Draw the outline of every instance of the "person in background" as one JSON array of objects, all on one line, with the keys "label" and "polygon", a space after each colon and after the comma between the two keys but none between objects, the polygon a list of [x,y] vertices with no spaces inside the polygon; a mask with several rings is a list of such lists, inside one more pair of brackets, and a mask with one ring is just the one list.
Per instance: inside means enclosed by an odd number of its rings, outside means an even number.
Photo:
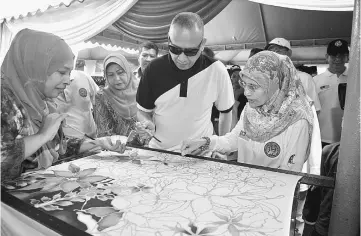
[{"label": "person in background", "polygon": [[67,126],[63,128],[64,135],[68,137],[83,138],[85,133],[86,134],[91,137],[96,138],[96,125],[93,116],[93,106],[95,102],[95,96],[99,90],[99,88],[91,77],[84,72],[77,70],[72,70],[70,77],[70,85],[65,88],[63,93],[61,93],[58,97],[54,99],[57,106],[58,111],[66,112],[68,115],[65,119]]},{"label": "person in background", "polygon": [[157,58],[159,50],[157,45],[155,43],[148,41],[143,43],[142,43],[139,48],[140,51],[138,59],[139,65],[139,67],[135,70],[133,72],[134,77],[136,80],[136,81],[137,87],[143,75],[144,71],[146,67],[153,59]]},{"label": "person in background", "polygon": [[232,124],[231,129],[233,129],[237,123],[241,114],[242,111],[247,102],[247,98],[244,95],[244,89],[240,86],[238,80],[239,82],[240,77],[239,73],[241,70],[240,66],[236,65],[231,65],[233,66],[229,66],[227,70],[229,74],[231,81],[234,95],[235,103],[232,110]]},{"label": "person in background", "polygon": [[129,63],[123,55],[119,53],[111,53],[103,60],[104,75],[106,82],[106,87],[95,95],[94,115],[94,119],[97,126],[97,136],[100,137],[111,135],[121,135],[128,136],[131,131],[135,129],[135,124],[137,121],[137,114],[138,110],[136,104],[136,100],[137,84],[132,73]]},{"label": "person in background", "polygon": [[[300,71],[298,71],[298,76],[299,76],[306,93],[312,101],[317,113],[319,113],[321,109],[321,106],[319,98],[317,92],[315,83],[313,80],[312,76],[304,72]],[[289,41],[283,38],[274,38],[265,48],[265,50],[267,50],[275,52],[279,54],[288,56],[290,59],[292,55],[292,51],[291,46]]]},{"label": "person in background", "polygon": [[233,88],[226,69],[223,63],[202,55],[203,48],[206,42],[204,38],[204,27],[202,19],[196,13],[184,12],[176,15],[171,23],[168,36],[168,43],[169,53],[152,61],[145,70],[144,74],[137,91],[137,100],[139,111],[139,119],[143,121],[137,132],[152,132],[159,141],[153,139],[149,142],[149,147],[170,150],[179,150],[181,141],[188,138],[198,138],[211,135],[213,131],[211,119],[211,111],[214,103],[220,112],[219,125],[219,133],[225,133],[230,130],[231,120],[231,112],[234,102]]},{"label": "person in background", "polygon": [[47,168],[59,159],[80,153],[98,147],[103,149],[124,152],[125,146],[119,140],[114,146],[109,138],[92,140],[76,139],[66,139],[62,131],[62,127],[67,114],[63,113],[57,113],[55,103],[51,100],[59,96],[70,83],[69,75],[73,68],[74,56],[69,46],[58,36],[48,33],[27,29],[23,29],[16,34],[1,66],[1,181],[17,178],[24,171]]},{"label": "person in background", "polygon": [[258,53],[249,59],[241,73],[240,85],[244,88],[244,93],[248,101],[235,128],[224,136],[218,136],[214,135],[201,138],[189,139],[183,141],[181,148],[182,156],[191,153],[198,149],[204,150],[217,151],[223,153],[229,153],[238,150],[238,162],[295,171],[301,171],[303,165],[312,151],[312,145],[320,145],[320,140],[313,139],[314,124],[316,113],[309,103],[296,71],[291,61],[288,57],[268,51],[264,51]]},{"label": "person in background", "polygon": [[251,50],[248,58],[249,58],[262,51],[264,50],[260,48],[252,48]]},{"label": "person in background", "polygon": [[345,40],[339,39],[329,42],[327,49],[327,53],[325,56],[329,66],[327,70],[323,73],[318,75],[313,78],[315,82],[318,95],[321,103],[322,109],[318,116],[320,124],[322,144],[323,147],[329,144],[339,142],[341,135],[341,124],[343,115],[343,111],[340,106],[338,92],[338,86],[342,83],[347,83],[347,75],[348,71],[345,65],[349,59],[349,53],[348,44]]}]

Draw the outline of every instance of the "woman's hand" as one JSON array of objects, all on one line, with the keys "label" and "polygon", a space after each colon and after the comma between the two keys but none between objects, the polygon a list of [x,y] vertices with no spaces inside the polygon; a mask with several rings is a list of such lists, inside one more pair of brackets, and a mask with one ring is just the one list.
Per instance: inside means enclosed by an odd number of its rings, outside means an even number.
[{"label": "woman's hand", "polygon": [[149,121],[144,121],[142,122],[136,122],[136,132],[142,137],[153,136],[155,132],[155,124],[153,122]]},{"label": "woman's hand", "polygon": [[101,137],[103,138],[99,138],[94,141],[92,141],[94,144],[104,150],[113,151],[121,153],[124,153],[126,149],[126,144],[121,143],[120,139],[119,141],[118,139],[114,145],[111,138],[112,137]]},{"label": "woman's hand", "polygon": [[212,158],[217,159],[223,160],[227,160],[227,154],[225,154],[218,152],[213,152],[211,156]]},{"label": "woman's hand", "polygon": [[195,154],[201,146],[205,145],[206,144],[206,140],[204,139],[195,139],[191,140],[186,140],[182,142],[180,150],[182,156],[189,154]]},{"label": "woman's hand", "polygon": [[48,115],[43,118],[42,125],[39,131],[38,130],[38,134],[43,136],[45,138],[46,142],[54,139],[54,138],[58,131],[62,121],[69,115],[65,114],[63,114],[53,113]]}]

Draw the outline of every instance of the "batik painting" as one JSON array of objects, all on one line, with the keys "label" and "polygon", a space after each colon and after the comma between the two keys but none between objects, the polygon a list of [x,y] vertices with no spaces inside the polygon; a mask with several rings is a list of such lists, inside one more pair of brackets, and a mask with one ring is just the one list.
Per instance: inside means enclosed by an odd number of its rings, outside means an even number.
[{"label": "batik painting", "polygon": [[296,185],[300,177],[296,176],[234,165],[156,152],[134,149],[123,154],[105,152],[54,166],[45,171],[26,173],[16,180],[4,184],[9,193],[35,207],[92,235],[109,236],[153,235],[157,236],[176,235],[227,235],[231,236],[240,235],[272,235],[276,236],[289,235],[290,229],[292,202]]}]

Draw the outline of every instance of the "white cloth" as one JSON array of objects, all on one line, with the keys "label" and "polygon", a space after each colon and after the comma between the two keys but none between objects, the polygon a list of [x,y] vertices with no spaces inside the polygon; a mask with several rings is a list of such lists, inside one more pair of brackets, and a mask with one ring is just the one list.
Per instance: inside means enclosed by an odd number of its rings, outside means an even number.
[{"label": "white cloth", "polygon": [[4,236],[59,236],[61,235],[43,225],[28,217],[20,212],[5,204],[1,201],[1,235]]},{"label": "white cloth", "polygon": [[[308,125],[305,120],[301,120],[290,126],[286,131],[264,143],[257,142],[241,137],[240,133],[243,131],[243,113],[242,113],[239,121],[234,129],[229,133],[224,136],[211,136],[210,150],[222,152],[224,153],[238,150],[238,162],[269,167],[308,173],[312,172],[317,173],[316,169],[319,168],[321,157],[321,147],[320,140],[317,136],[317,131],[319,132],[317,121],[317,118],[314,119],[314,130],[312,134],[311,147],[309,157],[305,156],[309,139],[308,129]],[[310,157],[313,159],[309,161],[309,164],[303,164]],[[316,115],[314,107],[312,107],[314,115]]]},{"label": "white cloth", "polygon": [[287,0],[250,0],[250,1],[268,5],[276,6],[281,7],[297,9],[306,10],[331,11],[353,11],[354,5],[354,0],[291,0],[293,1]]},{"label": "white cloth", "polygon": [[[65,98],[61,96],[55,99],[59,111],[64,111],[69,115],[66,119],[66,124],[75,128],[82,132],[91,136],[95,136],[96,132],[96,125],[92,113],[92,103],[94,103],[95,96],[99,89],[99,88],[90,76],[83,72],[77,70],[73,70],[71,74],[71,81],[70,85],[65,88],[64,92]],[[71,128],[64,127],[63,131],[66,136],[79,138],[83,138],[85,136],[83,134]]]},{"label": "white cloth", "polygon": [[316,111],[320,111],[321,110],[321,106],[320,102],[316,88],[316,85],[314,81],[312,76],[304,72],[298,71],[298,75],[301,81],[306,93],[311,99],[312,100],[315,107]]},{"label": "white cloth", "polygon": [[345,72],[339,76],[338,78],[336,74],[332,74],[328,69],[323,73],[314,77],[316,87],[322,108],[318,116],[319,120],[321,134],[321,138],[322,142],[331,143],[339,142],[341,137],[341,130],[342,124],[343,110],[341,109],[338,94],[338,87],[339,83],[347,83],[347,75],[348,69],[346,69]]},{"label": "white cloth", "polygon": [[[8,27],[9,31],[1,32],[1,34],[13,34],[10,36],[5,36],[1,35],[0,39],[7,38],[13,38],[16,33],[25,28],[52,33],[62,38],[70,45],[75,45],[88,39],[99,33],[110,26],[114,21],[118,19],[130,9],[138,0],[88,0],[86,1],[75,1],[69,6],[62,5],[58,7],[50,8],[41,14],[15,19],[8,18],[0,24],[4,24]],[[1,45],[0,64],[1,64],[4,56],[10,46],[10,42],[8,45]]]}]

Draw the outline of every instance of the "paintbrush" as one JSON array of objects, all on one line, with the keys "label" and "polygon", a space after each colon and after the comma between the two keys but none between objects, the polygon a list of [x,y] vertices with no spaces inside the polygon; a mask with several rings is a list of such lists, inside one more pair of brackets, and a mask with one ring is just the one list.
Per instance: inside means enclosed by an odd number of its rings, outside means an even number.
[{"label": "paintbrush", "polygon": [[83,132],[76,128],[67,124],[63,124],[63,127],[66,128],[70,128],[78,132],[88,138],[92,140],[94,140],[96,139],[92,137]]},{"label": "paintbrush", "polygon": [[159,139],[154,136],[150,131],[145,128],[143,123],[139,122],[136,122],[136,125],[144,127],[143,128],[143,130],[153,138],[159,142],[160,143],[162,143]]}]

